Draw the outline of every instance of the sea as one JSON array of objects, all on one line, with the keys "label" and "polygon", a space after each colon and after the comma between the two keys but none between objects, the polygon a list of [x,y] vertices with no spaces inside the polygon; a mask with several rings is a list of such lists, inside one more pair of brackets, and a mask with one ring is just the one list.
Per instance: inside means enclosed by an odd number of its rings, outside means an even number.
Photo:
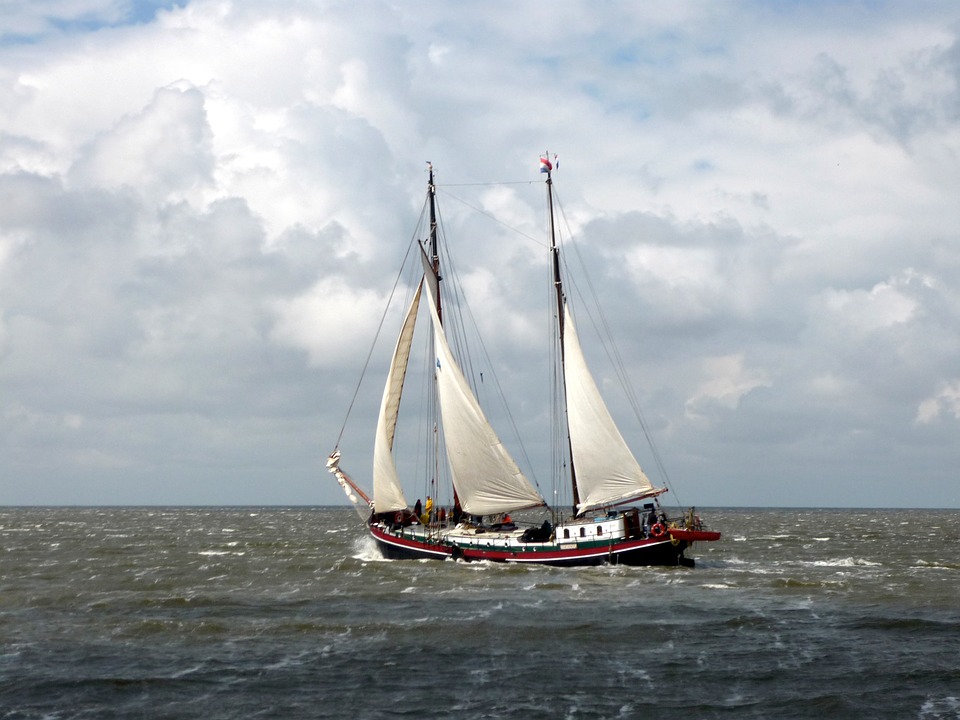
[{"label": "sea", "polygon": [[0,718],[47,720],[129,718],[694,718],[960,718],[960,510],[701,509],[705,523],[723,533],[722,541],[694,545],[695,568],[607,566],[571,569],[446,561],[383,561],[351,508],[71,508],[0,508]]}]

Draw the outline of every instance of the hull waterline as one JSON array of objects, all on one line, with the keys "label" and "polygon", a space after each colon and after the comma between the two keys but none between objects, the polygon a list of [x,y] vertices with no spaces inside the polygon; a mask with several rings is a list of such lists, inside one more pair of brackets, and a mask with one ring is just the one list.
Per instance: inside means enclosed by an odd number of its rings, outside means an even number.
[{"label": "hull waterline", "polygon": [[479,561],[546,565],[564,567],[610,565],[649,566],[694,566],[694,560],[683,555],[690,542],[669,537],[655,539],[613,540],[607,543],[593,542],[577,547],[565,547],[552,542],[532,543],[505,548],[485,547],[478,543],[467,545],[450,538],[422,539],[402,536],[376,526],[370,526],[369,529],[381,553],[386,559],[397,560],[417,559]]}]

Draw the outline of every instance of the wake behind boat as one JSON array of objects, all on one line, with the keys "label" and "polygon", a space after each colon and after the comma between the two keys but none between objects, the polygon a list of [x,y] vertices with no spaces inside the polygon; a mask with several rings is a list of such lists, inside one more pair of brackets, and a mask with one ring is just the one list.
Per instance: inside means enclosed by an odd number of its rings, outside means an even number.
[{"label": "wake behind boat", "polygon": [[[429,167],[428,191],[429,227],[427,242],[414,242],[418,277],[398,335],[387,374],[374,440],[372,497],[340,467],[340,441],[326,464],[355,506],[364,508],[362,515],[383,556],[392,559],[461,559],[574,566],[603,564],[654,565],[694,565],[683,553],[695,541],[717,541],[721,534],[705,529],[693,508],[676,518],[668,517],[658,499],[667,489],[655,487],[641,468],[609,412],[584,356],[563,282],[554,213],[553,164],[548,155],[541,158],[541,172],[545,174],[550,231],[549,248],[553,288],[552,353],[558,364],[555,417],[558,423],[554,477],[563,474],[572,495],[572,511],[549,507],[537,485],[526,477],[490,423],[464,370],[472,366],[464,354],[462,337],[447,319],[465,314],[454,302],[463,298],[461,291],[445,292],[450,265],[441,274],[441,248],[433,168]],[[421,433],[429,447],[418,454],[422,461],[420,486],[428,490],[427,506],[409,506],[394,448],[417,322],[421,314],[429,316],[429,399],[419,405],[428,430]],[[450,503],[434,505],[433,496],[451,488]]]}]

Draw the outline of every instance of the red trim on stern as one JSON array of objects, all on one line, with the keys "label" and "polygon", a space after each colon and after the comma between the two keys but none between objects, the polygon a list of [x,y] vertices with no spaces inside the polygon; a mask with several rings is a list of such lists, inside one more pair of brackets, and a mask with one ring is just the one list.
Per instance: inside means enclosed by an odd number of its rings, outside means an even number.
[{"label": "red trim on stern", "polygon": [[686,540],[687,542],[702,541],[714,541],[719,540],[721,536],[720,532],[700,530],[691,530],[676,528],[669,528],[668,531],[671,536],[679,540]]}]

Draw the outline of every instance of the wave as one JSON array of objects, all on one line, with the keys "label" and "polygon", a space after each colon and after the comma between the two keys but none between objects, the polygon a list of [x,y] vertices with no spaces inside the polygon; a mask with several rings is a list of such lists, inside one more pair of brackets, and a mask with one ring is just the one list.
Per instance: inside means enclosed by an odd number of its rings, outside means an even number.
[{"label": "wave", "polygon": [[931,697],[927,698],[922,705],[918,716],[918,720],[935,720],[946,719],[955,720],[960,716],[960,700],[957,696]]},{"label": "wave", "polygon": [[801,563],[803,564],[815,567],[875,567],[882,566],[883,563],[871,561],[863,558],[847,557],[843,558],[808,561]]},{"label": "wave", "polygon": [[380,561],[387,562],[377,547],[375,540],[370,535],[363,535],[354,539],[352,544],[353,550],[352,558],[366,562],[378,562]]}]

